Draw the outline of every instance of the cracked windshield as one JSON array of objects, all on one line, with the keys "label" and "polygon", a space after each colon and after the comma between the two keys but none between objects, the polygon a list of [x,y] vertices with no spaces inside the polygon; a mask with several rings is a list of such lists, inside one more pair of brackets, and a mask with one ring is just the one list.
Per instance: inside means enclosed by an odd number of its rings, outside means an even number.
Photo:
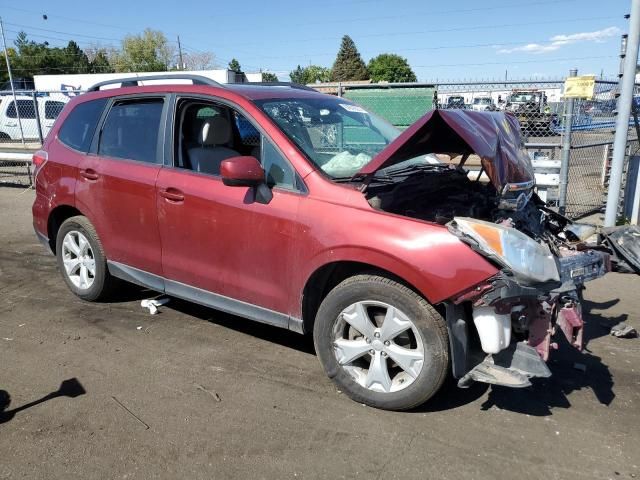
[{"label": "cracked windshield", "polygon": [[262,109],[307,156],[318,167],[332,178],[352,177],[357,172],[399,135],[400,131],[385,121],[368,112],[361,107],[339,98],[307,99],[273,99],[257,102]]}]

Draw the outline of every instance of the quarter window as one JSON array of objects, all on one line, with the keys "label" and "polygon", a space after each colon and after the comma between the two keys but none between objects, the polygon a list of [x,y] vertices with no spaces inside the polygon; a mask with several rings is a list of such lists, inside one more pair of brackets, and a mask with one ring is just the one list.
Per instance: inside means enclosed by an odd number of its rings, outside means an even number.
[{"label": "quarter window", "polygon": [[75,106],[66,118],[59,131],[58,138],[62,143],[78,151],[85,152],[89,150],[95,129],[107,101],[106,99],[99,99],[81,103]]},{"label": "quarter window", "polygon": [[59,115],[63,109],[66,103],[59,101],[49,101],[49,100],[45,102],[45,119],[56,119]]},{"label": "quarter window", "polygon": [[262,134],[262,158],[261,162],[266,176],[268,186],[276,186],[291,189],[296,189],[295,182],[295,175],[293,170],[289,163],[284,159],[280,153],[266,137]]},{"label": "quarter window", "polygon": [[111,157],[135,160],[154,164],[157,160],[157,150],[159,129],[162,115],[163,99],[145,99],[132,101],[122,101],[114,104],[108,114],[101,132],[98,154]]}]

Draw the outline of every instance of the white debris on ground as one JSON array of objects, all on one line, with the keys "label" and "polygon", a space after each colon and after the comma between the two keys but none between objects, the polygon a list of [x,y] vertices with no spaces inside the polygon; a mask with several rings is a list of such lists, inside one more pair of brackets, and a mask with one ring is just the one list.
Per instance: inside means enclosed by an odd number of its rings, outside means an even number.
[{"label": "white debris on ground", "polygon": [[159,297],[161,298],[146,299],[141,301],[141,307],[149,309],[149,313],[152,315],[158,314],[158,307],[159,307],[169,302],[169,298],[165,297]]}]

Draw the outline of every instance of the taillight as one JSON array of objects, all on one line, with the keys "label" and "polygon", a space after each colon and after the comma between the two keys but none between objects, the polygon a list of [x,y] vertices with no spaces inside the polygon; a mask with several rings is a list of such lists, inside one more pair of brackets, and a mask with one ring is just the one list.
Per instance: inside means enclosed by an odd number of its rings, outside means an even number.
[{"label": "taillight", "polygon": [[34,170],[34,176],[36,176],[40,170],[48,160],[48,153],[43,150],[39,150],[33,154],[32,161],[33,166]]}]

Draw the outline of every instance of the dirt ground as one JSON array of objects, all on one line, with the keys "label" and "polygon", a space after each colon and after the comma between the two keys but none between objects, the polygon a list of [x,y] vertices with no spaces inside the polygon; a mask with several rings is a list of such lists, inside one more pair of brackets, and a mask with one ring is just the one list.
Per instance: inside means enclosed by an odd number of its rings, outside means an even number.
[{"label": "dirt ground", "polygon": [[640,478],[640,340],[608,337],[609,328],[622,320],[640,328],[640,277],[612,274],[587,286],[587,350],[584,355],[565,347],[551,356],[552,377],[522,391],[478,385],[466,391],[449,384],[429,403],[412,412],[396,413],[375,410],[353,402],[336,390],[323,373],[308,338],[172,299],[159,315],[151,316],[138,305],[152,294],[132,286],[118,303],[88,304],[71,295],[57,272],[53,256],[46,254],[32,232],[30,208],[34,192],[4,186],[0,195],[0,402],[0,478],[56,479],[239,478],[299,478],[506,479],[521,478],[576,479]]}]

